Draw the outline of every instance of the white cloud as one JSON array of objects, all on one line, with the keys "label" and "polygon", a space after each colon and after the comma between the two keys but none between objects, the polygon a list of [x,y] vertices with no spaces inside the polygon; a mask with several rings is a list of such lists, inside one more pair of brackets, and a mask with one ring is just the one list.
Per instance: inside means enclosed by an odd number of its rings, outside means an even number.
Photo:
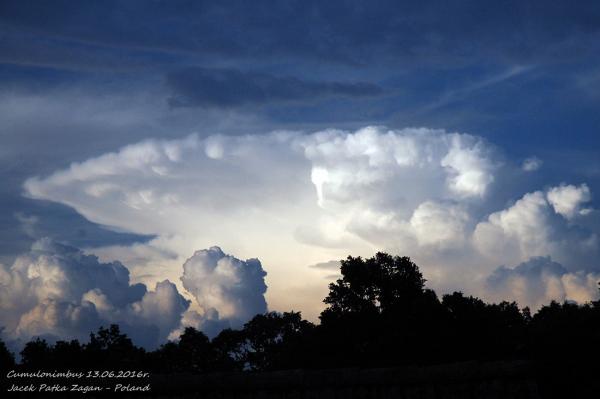
[{"label": "white cloud", "polygon": [[540,159],[536,157],[529,157],[524,160],[521,166],[522,170],[526,172],[531,172],[536,171],[542,167],[543,161]]},{"label": "white cloud", "polygon": [[325,243],[334,241],[326,234],[330,231],[335,238],[349,232],[367,241],[375,248],[408,249],[418,246],[446,248],[460,246],[469,216],[466,208],[473,203],[481,202],[494,179],[494,173],[499,167],[492,148],[479,138],[467,135],[427,129],[386,130],[382,128],[368,127],[352,133],[335,130],[319,132],[304,137],[299,141],[312,165],[312,181],[316,188],[319,206],[334,219],[338,229],[321,224],[320,241]]},{"label": "white cloud", "polygon": [[[449,134],[441,130],[419,129],[389,130],[373,127],[368,127],[352,133],[335,130],[322,131],[299,138],[305,157],[311,161],[313,173],[318,175],[320,184],[324,186],[324,196],[336,201],[345,201],[355,198],[358,189],[371,187],[374,196],[390,194],[390,189],[406,189],[406,185],[419,180],[429,191],[435,183],[438,189],[434,194],[449,198],[482,197],[494,179],[493,172],[497,167],[491,158],[493,152],[481,139],[467,135],[453,133]],[[411,187],[415,198],[420,197],[419,187]],[[407,189],[405,195],[411,200],[411,193]]]},{"label": "white cloud", "polygon": [[468,222],[469,216],[466,211],[459,206],[454,205],[446,206],[434,202],[428,201],[422,203],[414,212],[410,220],[410,224],[418,241],[419,245],[426,246],[430,245],[449,246],[454,246],[461,245],[465,238],[466,223]]},{"label": "white cloud", "polygon": [[584,303],[594,300],[598,298],[598,281],[600,281],[600,273],[588,273],[581,271],[569,272],[559,263],[552,261],[550,257],[534,257],[511,269],[504,267],[498,267],[488,278],[486,284],[490,296],[497,301],[504,300],[515,300],[522,306],[529,306],[532,310],[536,310],[553,300],[561,302],[566,300]]},{"label": "white cloud", "polygon": [[[467,199],[481,200],[493,180],[497,164],[492,158],[494,152],[481,140],[472,136],[425,129],[408,129],[393,131],[370,127],[352,133],[334,130],[329,130],[307,135],[277,132],[265,135],[233,137],[213,136],[203,139],[193,135],[181,140],[162,141],[148,140],[84,162],[75,164],[44,179],[33,178],[26,180],[25,189],[29,196],[53,200],[69,204],[91,220],[104,224],[144,233],[175,234],[190,228],[189,216],[206,221],[216,211],[222,224],[222,212],[245,212],[251,208],[271,213],[282,210],[289,211],[294,205],[309,202],[315,206],[318,202],[325,210],[335,210],[344,205],[357,206],[375,212],[391,209],[395,217],[407,217],[422,203],[429,200],[460,201]],[[196,228],[198,233],[214,227],[210,222]],[[305,219],[303,210],[289,215]]]},{"label": "white cloud", "polygon": [[450,150],[441,161],[442,166],[451,170],[452,172],[448,182],[450,189],[462,196],[483,196],[487,188],[494,178],[491,172],[493,168],[485,152],[485,148],[480,141],[465,140],[463,136],[454,135],[451,139],[451,146]]},{"label": "white cloud", "polygon": [[131,284],[128,269],[119,262],[101,263],[97,257],[47,239],[36,241],[30,252],[18,257],[10,268],[0,265],[0,325],[5,329],[3,333],[18,351],[19,345],[35,336],[43,336],[51,341],[59,339],[76,339],[87,341],[89,333],[115,322],[139,345],[152,349],[168,339],[177,339],[186,325],[198,328],[213,337],[224,328],[238,328],[258,313],[266,312],[264,272],[258,259],[241,260],[223,253],[218,247],[197,251],[183,266],[182,283],[197,300],[195,304],[201,312],[190,309],[191,302],[182,296],[175,285],[167,280],[157,282],[153,290],[149,292],[144,284]]},{"label": "white cloud", "polygon": [[[584,262],[578,267],[587,268],[592,268],[598,249],[594,232],[589,232],[579,228],[571,229],[570,221],[574,209],[578,209],[583,197],[564,193],[567,191],[585,192],[588,187],[584,185],[579,188],[561,185],[557,187],[552,187],[547,192],[537,191],[526,194],[507,209],[490,214],[486,221],[478,223],[473,234],[473,241],[478,250],[490,259],[494,259],[499,263],[516,263],[523,262],[531,257],[542,256],[551,256],[563,263]],[[559,203],[561,208],[556,209]]]},{"label": "white cloud", "polygon": [[509,257],[508,262],[523,260],[533,256],[542,256],[552,252],[552,222],[550,218],[551,214],[544,193],[539,190],[525,195],[509,208],[491,214],[487,221],[481,222],[476,226],[473,237],[476,246],[483,253],[494,259],[501,259],[504,255]]},{"label": "white cloud", "polygon": [[205,250],[196,251],[183,265],[183,273],[181,280],[185,289],[195,297],[205,314],[217,312],[219,319],[228,319],[232,327],[238,327],[249,320],[255,315],[264,313],[268,310],[264,297],[267,287],[264,281],[265,273],[259,259],[250,259],[243,261],[225,253],[218,247],[212,247]]},{"label": "white cloud", "polygon": [[150,321],[159,329],[159,342],[164,341],[175,328],[179,326],[182,319],[182,314],[187,311],[190,304],[178,291],[175,285],[167,280],[156,283],[154,290],[146,293],[140,301],[131,304],[131,310],[128,312],[130,317],[139,325],[143,325]]},{"label": "white cloud", "polygon": [[571,219],[578,215],[584,215],[590,212],[592,210],[581,208],[582,204],[591,201],[591,196],[590,191],[587,185],[583,184],[579,186],[561,184],[560,186],[551,188],[547,194],[547,199],[553,207],[556,213],[560,214],[566,218]]},{"label": "white cloud", "polygon": [[[259,208],[264,204],[273,203],[283,198],[290,199],[299,192],[299,184],[294,184],[286,170],[277,171],[279,165],[286,162],[294,164],[294,157],[290,150],[290,136],[285,134],[274,134],[267,136],[222,137],[216,136],[203,140],[194,135],[180,140],[149,140],[127,146],[115,153],[109,153],[82,163],[77,163],[44,179],[31,178],[24,185],[29,196],[37,198],[46,198],[69,204],[89,219],[127,230],[175,234],[186,228],[190,229],[190,217],[199,219],[202,223],[195,223],[199,232],[218,227],[218,223],[210,223],[211,215],[216,211],[246,212],[250,208]],[[288,186],[285,194],[279,191],[282,186]],[[215,149],[217,142],[220,150]]]},{"label": "white cloud", "polygon": [[165,281],[157,284],[154,291],[148,291],[143,284],[130,285],[129,272],[120,262],[101,263],[96,256],[83,254],[80,250],[53,242],[43,238],[34,244],[31,251],[18,257],[10,268],[2,266],[0,274],[0,322],[9,338],[27,340],[34,336],[45,336],[51,339],[61,338],[66,339],[73,338],[87,340],[89,333],[102,325],[117,323],[140,344],[150,348],[162,342],[172,330],[179,326],[182,313],[189,307],[189,302],[182,297],[172,283]]}]

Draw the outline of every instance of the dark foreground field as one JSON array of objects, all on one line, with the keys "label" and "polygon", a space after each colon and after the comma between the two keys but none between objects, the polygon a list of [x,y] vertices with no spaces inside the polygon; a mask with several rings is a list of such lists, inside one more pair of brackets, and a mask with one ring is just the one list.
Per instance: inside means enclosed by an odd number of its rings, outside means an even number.
[{"label": "dark foreground field", "polygon": [[[184,376],[163,379],[157,376],[154,383],[157,395],[166,397],[231,398],[269,398],[273,399],[296,398],[346,398],[350,399],[367,398],[377,399],[390,398],[511,398],[540,398],[539,388],[531,371],[531,365],[523,362],[499,363],[481,363],[471,362],[457,364],[423,367],[412,367],[381,369],[344,369],[313,371],[304,371],[300,370],[250,374],[239,374],[207,375],[202,377]],[[161,395],[162,390],[171,394]]]}]

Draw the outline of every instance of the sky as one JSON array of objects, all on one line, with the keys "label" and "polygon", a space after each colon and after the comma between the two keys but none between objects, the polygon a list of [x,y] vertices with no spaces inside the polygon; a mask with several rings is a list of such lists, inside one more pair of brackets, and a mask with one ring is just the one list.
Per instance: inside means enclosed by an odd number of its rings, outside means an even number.
[{"label": "sky", "polygon": [[339,261],[349,255],[369,257],[380,251],[412,257],[438,295],[458,290],[492,301],[514,300],[535,310],[551,300],[584,302],[598,298],[600,239],[600,200],[600,6],[597,2],[353,1],[144,1],[0,1],[0,322],[3,338],[14,346],[34,336],[85,339],[97,326],[116,322],[148,349],[176,336],[186,326],[196,326],[212,336],[225,327],[238,327],[258,312],[294,310],[317,322],[329,282],[338,278]]}]

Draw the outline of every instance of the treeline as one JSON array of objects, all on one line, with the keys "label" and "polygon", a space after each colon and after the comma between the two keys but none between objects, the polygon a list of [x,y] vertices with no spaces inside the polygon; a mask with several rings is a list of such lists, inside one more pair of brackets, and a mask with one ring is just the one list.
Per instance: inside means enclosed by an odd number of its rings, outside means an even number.
[{"label": "treeline", "polygon": [[[420,365],[475,360],[529,359],[539,364],[547,375],[560,371],[561,378],[594,378],[600,353],[600,301],[582,305],[552,302],[532,315],[527,308],[522,309],[514,302],[491,303],[457,292],[439,298],[433,290],[426,288],[424,279],[418,268],[409,258],[378,253],[372,258],[349,257],[341,263],[341,278],[329,286],[329,293],[324,301],[328,307],[322,312],[318,326],[302,319],[300,312],[258,314],[239,330],[226,329],[210,341],[205,334],[191,327],[186,328],[178,342],[168,342],[152,352],[138,347],[114,324],[91,334],[89,342],[84,344],[77,341],[59,341],[52,345],[41,339],[29,341],[22,350],[19,369],[141,369],[157,373],[236,371],[252,371],[354,367],[390,367],[404,365]],[[2,343],[0,347],[0,358],[4,367],[14,367],[14,358]]]}]

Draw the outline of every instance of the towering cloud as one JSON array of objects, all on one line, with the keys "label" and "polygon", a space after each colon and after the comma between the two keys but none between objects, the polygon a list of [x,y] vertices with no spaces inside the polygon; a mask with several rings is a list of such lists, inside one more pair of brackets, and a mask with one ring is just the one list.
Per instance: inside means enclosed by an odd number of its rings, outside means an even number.
[{"label": "towering cloud", "polygon": [[227,319],[231,326],[238,327],[257,314],[267,312],[267,306],[264,296],[267,287],[264,281],[266,273],[258,259],[250,259],[243,261],[225,253],[218,247],[212,247],[208,249],[195,252],[193,256],[186,261],[183,266],[184,271],[181,280],[186,290],[193,294],[204,313],[213,319],[217,316],[222,319]]},{"label": "towering cloud", "polygon": [[325,238],[329,235],[340,236],[339,231],[330,227],[332,219],[345,230],[380,248],[402,251],[417,246],[445,248],[461,246],[469,220],[468,207],[485,199],[486,193],[494,179],[494,173],[500,166],[495,157],[493,148],[477,137],[428,129],[406,129],[398,131],[387,131],[381,128],[368,127],[351,134],[333,130],[316,133],[300,140],[305,155],[312,163],[312,181],[316,188],[319,204],[326,215],[318,229]]},{"label": "towering cloud", "polygon": [[[465,134],[447,133],[441,130],[419,129],[387,130],[376,127],[368,127],[353,133],[335,130],[319,132],[299,139],[305,155],[312,163],[314,176],[317,169],[320,182],[315,183],[325,184],[331,199],[342,201],[353,197],[355,191],[370,185],[379,190],[373,190],[373,195],[388,195],[400,188],[393,185],[385,189],[386,184],[406,184],[420,181],[424,187],[410,187],[415,197],[421,197],[425,194],[455,198],[482,197],[493,180],[493,173],[497,166],[493,160],[493,152],[490,146],[479,138]],[[407,189],[403,194],[407,197],[410,193]]]},{"label": "towering cloud", "polygon": [[12,267],[0,267],[0,322],[9,338],[27,340],[34,336],[42,336],[52,339],[65,339],[74,338],[86,340],[91,332],[103,325],[118,323],[137,343],[149,347],[153,347],[164,341],[170,332],[179,326],[182,314],[189,306],[189,302],[179,294],[174,284],[166,280],[157,284],[154,291],[148,291],[143,284],[130,284],[128,269],[119,262],[101,263],[94,255],[86,255],[78,249],[56,243],[47,239],[42,239],[34,244],[30,252],[18,257]]}]

